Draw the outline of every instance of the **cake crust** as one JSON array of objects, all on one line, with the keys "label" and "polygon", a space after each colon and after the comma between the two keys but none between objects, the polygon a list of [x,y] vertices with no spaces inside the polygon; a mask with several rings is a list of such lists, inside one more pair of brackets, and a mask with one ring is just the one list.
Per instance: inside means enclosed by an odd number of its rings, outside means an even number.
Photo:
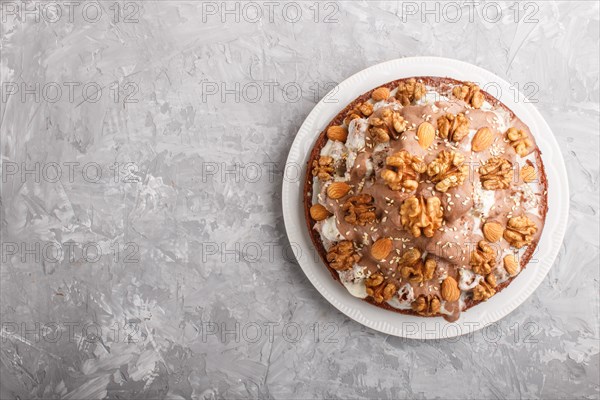
[{"label": "cake crust", "polygon": [[[309,156],[305,170],[304,183],[304,208],[307,225],[312,241],[323,262],[333,278],[343,285],[338,270],[332,268],[327,258],[327,252],[322,236],[314,227],[317,222],[311,215],[310,209],[313,204],[315,179],[311,171],[314,162],[319,160],[320,155],[329,140],[327,133],[330,128],[343,125],[348,113],[359,105],[369,101],[373,96],[378,97],[376,91],[382,88],[392,91],[402,84],[406,84],[412,79],[423,84],[429,89],[433,89],[441,92],[453,87],[459,87],[468,83],[445,77],[435,77],[421,76],[395,80],[373,89],[361,95],[341,110],[319,134]],[[547,213],[547,179],[539,148],[536,144],[530,155],[534,157],[538,184],[543,194],[540,198],[538,207],[542,226],[538,227],[541,232]],[[438,312],[431,315],[411,309],[401,309],[391,306],[385,301],[377,301],[370,295],[361,300],[381,308],[398,313],[425,316],[443,316]],[[509,115],[511,120],[524,125],[510,109],[490,94],[480,89],[484,100],[495,109],[501,109]],[[539,234],[529,244],[524,252],[519,258],[520,270],[524,269],[530,261],[539,241]],[[476,300],[471,296],[464,296],[461,312],[467,310],[484,301],[480,299]],[[509,285],[518,275],[514,275],[495,286],[495,293],[499,292]],[[456,312],[453,319],[458,317]]]}]

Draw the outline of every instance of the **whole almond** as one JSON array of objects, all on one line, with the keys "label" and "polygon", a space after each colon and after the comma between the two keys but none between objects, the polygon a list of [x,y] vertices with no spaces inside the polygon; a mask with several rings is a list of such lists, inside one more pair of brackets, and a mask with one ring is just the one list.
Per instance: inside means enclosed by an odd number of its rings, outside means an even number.
[{"label": "whole almond", "polygon": [[502,225],[496,222],[488,222],[483,225],[483,234],[485,238],[488,242],[494,243],[501,239],[504,231],[504,229]]},{"label": "whole almond", "polygon": [[503,262],[504,268],[508,274],[512,277],[516,275],[518,271],[518,266],[516,261],[513,255],[509,254],[503,258]]},{"label": "whole almond", "polygon": [[472,140],[472,150],[475,152],[480,152],[486,149],[492,145],[494,139],[493,132],[487,127],[483,127],[478,130],[474,136]]},{"label": "whole almond", "polygon": [[417,132],[418,142],[421,147],[425,149],[429,147],[432,143],[435,137],[435,129],[432,124],[428,122],[424,122],[419,125]]},{"label": "whole almond", "polygon": [[448,276],[442,283],[441,288],[441,294],[443,299],[450,302],[457,301],[460,297],[460,290],[457,282],[453,277]]},{"label": "whole almond", "polygon": [[376,102],[388,99],[390,95],[390,91],[388,88],[384,87],[379,87],[372,92],[371,97]]},{"label": "whole almond", "polygon": [[332,199],[339,199],[343,197],[350,191],[350,187],[347,183],[343,182],[333,182],[328,186],[327,191],[327,195]]},{"label": "whole almond", "polygon": [[526,165],[522,167],[520,171],[520,175],[523,181],[528,183],[531,182],[535,181],[537,178],[537,174],[535,168],[531,165]]},{"label": "whole almond", "polygon": [[380,260],[385,259],[389,255],[392,250],[393,246],[392,240],[389,238],[380,238],[372,245],[371,250],[371,254],[376,260]]},{"label": "whole almond", "polygon": [[323,205],[319,204],[314,204],[310,209],[310,214],[312,218],[316,221],[319,221],[323,220],[327,218],[331,215],[329,212]]},{"label": "whole almond", "polygon": [[347,138],[347,133],[348,135],[346,128],[342,126],[330,126],[327,130],[327,137],[331,140],[343,142],[345,142]]}]

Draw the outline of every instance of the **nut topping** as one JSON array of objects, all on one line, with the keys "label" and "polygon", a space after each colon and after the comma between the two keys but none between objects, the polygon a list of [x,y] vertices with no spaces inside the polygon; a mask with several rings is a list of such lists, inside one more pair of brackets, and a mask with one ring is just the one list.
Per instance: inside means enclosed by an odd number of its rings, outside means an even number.
[{"label": "nut topping", "polygon": [[491,287],[495,288],[497,287],[496,276],[495,277],[494,273],[489,273],[485,278],[486,283],[488,283]]},{"label": "nut topping", "polygon": [[399,261],[398,267],[403,279],[411,282],[418,283],[431,280],[437,267],[436,261],[432,259],[427,259],[424,263],[421,257],[421,252],[415,248],[411,248],[404,253]]},{"label": "nut topping", "polygon": [[480,152],[485,150],[491,146],[493,142],[494,138],[493,132],[487,126],[482,128],[478,129],[472,140],[472,151],[476,152]]},{"label": "nut topping", "polygon": [[371,136],[375,142],[382,143],[389,142],[390,138],[389,131],[384,127],[374,126],[369,129],[369,132]]},{"label": "nut topping", "polygon": [[527,183],[534,182],[537,178],[537,174],[535,169],[532,165],[528,164],[522,167],[520,171],[520,176],[523,181]]},{"label": "nut topping", "polygon": [[401,133],[405,132],[408,126],[408,123],[399,113],[396,112],[392,113],[392,127],[394,131],[400,134]]},{"label": "nut topping", "polygon": [[430,197],[425,201],[423,196],[418,197],[412,196],[404,201],[400,209],[401,221],[403,227],[408,230],[415,237],[420,237],[422,234],[427,237],[432,237],[437,229],[441,228],[442,222],[443,212],[440,199],[437,197]]},{"label": "nut topping", "polygon": [[333,182],[328,186],[327,191],[327,195],[332,199],[339,199],[345,196],[349,192],[351,188],[350,187],[347,183],[343,182]]},{"label": "nut topping", "polygon": [[420,295],[411,305],[412,309],[419,314],[425,316],[431,316],[435,315],[439,313],[441,306],[440,298],[436,295]]},{"label": "nut topping", "polygon": [[397,288],[395,284],[390,282],[385,281],[383,275],[379,272],[378,272],[371,275],[365,282],[367,295],[373,298],[374,301],[378,303],[382,303],[383,301],[387,301],[391,299],[397,291]]},{"label": "nut topping", "polygon": [[529,138],[526,132],[517,129],[512,127],[506,131],[506,135],[516,153],[522,157],[526,156],[529,152],[529,147],[533,146],[533,142]]},{"label": "nut topping", "polygon": [[348,133],[347,129],[343,126],[330,126],[327,130],[326,134],[329,139],[332,140],[342,142],[346,142],[347,137]]},{"label": "nut topping", "polygon": [[488,222],[483,225],[482,231],[484,236],[487,241],[493,243],[499,241],[502,237],[504,229],[502,225],[496,222]]},{"label": "nut topping", "polygon": [[478,242],[477,248],[471,252],[470,259],[470,264],[472,268],[473,272],[483,276],[487,275],[492,271],[496,264],[496,252],[486,241],[482,240]]},{"label": "nut topping", "polygon": [[484,98],[483,94],[480,90],[479,86],[469,82],[465,84],[467,85],[456,86],[453,88],[452,93],[456,98],[463,100],[474,108],[478,109],[482,106],[484,102]]},{"label": "nut topping", "polygon": [[371,117],[370,122],[371,126],[369,129],[370,136],[377,142],[382,143],[388,142],[392,138],[397,139],[401,133],[402,133],[407,129],[408,123],[399,113],[388,108],[384,109],[376,116]]},{"label": "nut topping", "polygon": [[348,198],[341,208],[345,213],[344,220],[350,224],[363,226],[376,220],[376,209],[373,203],[374,199],[371,195],[364,193]]},{"label": "nut topping", "polygon": [[395,190],[406,190],[413,191],[417,189],[419,178],[419,174],[426,171],[426,166],[421,158],[412,155],[406,151],[401,151],[386,158],[386,165],[380,175],[390,189]]},{"label": "nut topping", "polygon": [[353,242],[345,240],[339,242],[330,248],[326,256],[328,262],[330,267],[338,271],[343,271],[351,269],[360,259],[360,255],[355,252]]},{"label": "nut topping", "polygon": [[481,183],[484,189],[490,190],[507,189],[510,185],[513,175],[512,164],[509,160],[499,157],[492,157],[486,161],[486,163],[479,168],[480,177]]},{"label": "nut topping", "polygon": [[428,122],[424,122],[419,125],[417,132],[418,142],[422,148],[426,149],[432,144],[435,137],[435,128]]},{"label": "nut topping", "polygon": [[331,215],[329,212],[323,205],[319,204],[314,204],[310,209],[309,211],[311,216],[315,221],[319,221],[323,220],[327,218]]},{"label": "nut topping", "polygon": [[473,290],[473,300],[478,301],[484,301],[488,299],[493,296],[496,292],[494,288],[496,287],[496,280],[494,274],[488,274],[485,278],[485,280],[482,280]]},{"label": "nut topping", "polygon": [[533,237],[537,231],[537,227],[534,222],[524,215],[521,216],[513,217],[508,220],[506,228],[503,235],[504,239],[508,241],[511,246],[518,248],[531,244]]},{"label": "nut topping", "polygon": [[366,281],[366,286],[369,287],[376,287],[380,285],[384,282],[385,278],[383,276],[380,272],[377,272],[368,277]]},{"label": "nut topping", "polygon": [[393,249],[393,244],[391,238],[381,238],[374,243],[371,248],[371,255],[377,260],[382,260],[386,258]]},{"label": "nut topping", "polygon": [[449,188],[461,185],[464,181],[468,173],[468,165],[464,164],[465,158],[463,155],[452,151],[446,151],[444,150],[439,153],[435,159],[427,166],[427,174],[431,177],[431,181],[436,183],[435,188],[441,192],[446,192]]},{"label": "nut topping", "polygon": [[460,297],[460,290],[457,281],[452,277],[448,276],[442,283],[441,288],[441,295],[444,300],[452,302],[457,301]]},{"label": "nut topping", "polygon": [[460,142],[465,137],[469,134],[469,121],[462,112],[456,115],[454,115],[449,113],[442,116],[437,119],[437,126],[439,131],[440,137],[456,142]]},{"label": "nut topping", "polygon": [[353,119],[360,118],[364,118],[370,116],[373,112],[373,105],[367,102],[357,104],[354,108],[347,112],[344,122],[347,126]]},{"label": "nut topping", "polygon": [[375,102],[376,102],[388,99],[390,95],[390,90],[386,87],[379,87],[372,92],[371,97]]},{"label": "nut topping", "polygon": [[312,175],[317,177],[321,181],[327,181],[332,179],[334,174],[334,167],[333,163],[334,161],[332,157],[328,156],[320,156],[318,160],[314,160],[312,165],[313,167],[312,171]]},{"label": "nut topping", "polygon": [[512,277],[518,274],[519,266],[513,255],[509,254],[509,255],[505,256],[503,260],[503,264],[504,268],[509,275],[510,276]]},{"label": "nut topping", "polygon": [[426,91],[425,87],[422,82],[418,82],[413,77],[407,81],[404,81],[399,84],[395,97],[400,101],[403,106],[407,106],[416,100],[420,100],[424,96]]}]

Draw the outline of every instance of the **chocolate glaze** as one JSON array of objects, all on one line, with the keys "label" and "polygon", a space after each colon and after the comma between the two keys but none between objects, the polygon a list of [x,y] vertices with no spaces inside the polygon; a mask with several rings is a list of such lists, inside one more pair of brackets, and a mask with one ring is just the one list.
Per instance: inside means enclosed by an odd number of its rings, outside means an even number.
[{"label": "chocolate glaze", "polygon": [[[495,191],[495,204],[487,218],[476,221],[471,212],[475,204],[472,197],[473,185],[479,182],[478,166],[491,157],[491,148],[479,153],[470,152],[472,134],[457,144],[437,138],[428,149],[420,148],[416,138],[416,128],[425,118],[436,127],[437,117],[449,113],[464,112],[470,121],[470,129],[474,130],[486,126],[493,130],[495,138],[495,150],[502,149],[502,156],[516,165],[518,156],[508,142],[504,140],[504,131],[500,131],[495,112],[470,108],[464,102],[454,99],[448,94],[450,101],[438,101],[428,104],[403,107],[390,97],[388,107],[394,107],[409,123],[409,129],[396,140],[391,140],[389,148],[383,151],[376,152],[367,133],[367,146],[359,152],[347,182],[354,188],[344,199],[331,200],[324,194],[327,184],[322,185],[321,203],[336,216],[338,229],[345,238],[360,245],[362,258],[359,264],[372,272],[380,271],[399,288],[407,283],[400,278],[396,265],[399,254],[412,247],[427,251],[438,263],[434,278],[423,284],[412,284],[415,298],[422,294],[439,294],[441,280],[447,275],[459,280],[458,271],[461,266],[469,270],[469,254],[482,238],[480,228],[483,222],[493,220],[505,225],[510,215],[515,216],[525,214],[536,223],[538,229],[533,242],[520,258],[521,269],[525,268],[534,251],[541,234],[547,210],[547,182],[539,148],[534,145],[531,152],[534,156],[539,182],[538,215],[527,213],[522,200],[518,205],[514,200],[524,184],[515,172],[516,177],[508,189]],[[466,163],[470,164],[469,175],[463,184],[442,193],[433,189],[434,183],[422,182],[415,192],[392,191],[379,176],[385,157],[404,149],[430,163],[442,149],[458,151],[466,156]],[[415,238],[401,227],[399,209],[403,201],[414,194],[428,197],[435,195],[442,200],[445,224],[430,238],[423,237]],[[325,264],[334,278],[341,283],[338,272],[327,266],[325,247],[309,213],[313,197],[313,179],[310,166],[327,142],[326,131],[329,126],[341,124],[348,110],[370,98],[371,91],[359,97],[338,114],[320,134],[310,155],[305,177],[305,215],[312,240]],[[341,207],[347,197],[358,193],[359,189],[373,196],[378,216],[378,222],[364,226],[356,226],[346,222]],[[372,259],[369,251],[372,243],[380,237],[393,237],[394,249],[384,262]],[[534,138],[528,128],[503,104],[487,93],[483,92],[486,101],[491,104],[493,109],[503,109],[511,120],[507,127],[515,127],[526,132],[535,144]],[[450,78],[416,77],[431,89],[444,94],[449,92],[453,86],[463,83]],[[446,303],[444,308],[450,313],[444,317],[450,320],[458,319],[460,308],[458,302]],[[504,239],[492,245],[498,253],[497,268],[502,269],[502,253],[510,247]],[[379,304],[366,297],[366,302],[397,312],[415,314],[412,310],[401,310],[384,303]],[[367,159],[374,163],[374,171],[370,177],[365,178]],[[465,300],[465,310],[478,304],[469,295]],[[402,80],[398,80],[382,85],[394,90]],[[496,287],[497,293],[515,278],[510,278]],[[373,115],[378,115],[384,108],[380,108]]]}]

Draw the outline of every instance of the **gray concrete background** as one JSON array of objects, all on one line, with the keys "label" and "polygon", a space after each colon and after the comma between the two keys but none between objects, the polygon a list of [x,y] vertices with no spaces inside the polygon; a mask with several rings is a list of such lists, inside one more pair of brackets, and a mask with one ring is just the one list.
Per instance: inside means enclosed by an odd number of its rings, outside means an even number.
[{"label": "gray concrete background", "polygon": [[[598,2],[483,2],[478,5],[427,2],[235,2],[155,1],[38,5],[41,11],[23,12],[21,2],[2,2],[1,75],[2,84],[1,139],[2,159],[0,305],[1,332],[0,391],[1,399],[50,398],[195,398],[477,398],[599,398],[598,162],[599,132],[599,13]],[[389,59],[419,55],[445,56],[474,63],[501,76],[533,99],[560,142],[570,179],[571,211],[566,237],[555,264],[539,289],[516,311],[484,331],[457,339],[429,342],[404,340],[374,332],[342,316],[317,293],[297,266],[285,234],[280,203],[281,183],[284,175],[287,152],[302,121],[331,87],[359,70]]]}]

